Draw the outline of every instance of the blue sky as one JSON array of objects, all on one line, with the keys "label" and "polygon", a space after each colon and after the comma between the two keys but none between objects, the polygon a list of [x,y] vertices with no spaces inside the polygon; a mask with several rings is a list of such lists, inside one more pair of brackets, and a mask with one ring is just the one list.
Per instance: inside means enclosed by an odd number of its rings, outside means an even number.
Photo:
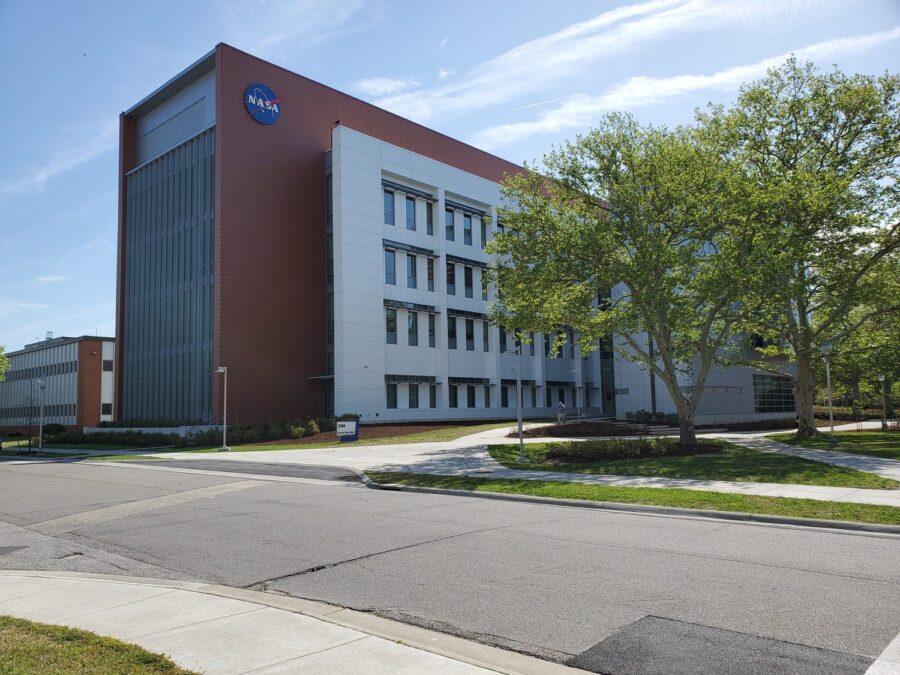
[{"label": "blue sky", "polygon": [[156,0],[152,3],[0,0],[0,79],[5,101],[0,113],[0,344],[13,351],[52,329],[56,335],[112,334],[114,330],[116,218],[117,114],[223,41],[517,162],[539,158],[551,146],[584,131],[608,110],[629,110],[644,121],[673,125],[689,120],[694,109],[711,101],[729,102],[741,82],[759,76],[790,53],[849,72],[880,73],[900,65],[900,3],[895,0],[655,0],[644,2],[588,2],[584,0],[455,0],[450,3],[376,0],[287,1],[222,0],[193,2]]}]

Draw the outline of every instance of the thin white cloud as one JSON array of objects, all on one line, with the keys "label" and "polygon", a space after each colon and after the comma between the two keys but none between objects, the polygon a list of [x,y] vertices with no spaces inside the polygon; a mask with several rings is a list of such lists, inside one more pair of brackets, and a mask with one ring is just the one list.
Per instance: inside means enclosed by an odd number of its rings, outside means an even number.
[{"label": "thin white cloud", "polygon": [[230,43],[253,54],[268,54],[274,48],[288,46],[310,47],[332,37],[343,29],[346,23],[354,17],[368,4],[367,0],[330,0],[326,3],[315,0],[229,0],[218,5],[223,32]]},{"label": "thin white cloud", "polygon": [[440,42],[437,48],[439,50],[443,49],[448,43],[451,39],[448,37],[444,37]]},{"label": "thin white cloud", "polygon": [[375,77],[360,80],[353,84],[352,88],[365,96],[375,97],[396,94],[419,85],[419,81],[413,78],[400,78]]},{"label": "thin white cloud", "polygon": [[[564,130],[588,127],[602,113],[615,110],[628,110],[657,103],[699,90],[736,90],[742,83],[765,74],[767,70],[783,63],[791,54],[786,53],[750,64],[734,67],[709,75],[681,75],[668,78],[633,77],[622,84],[598,96],[576,95],[534,121],[496,125],[479,131],[471,141],[479,147],[490,149],[513,143],[538,134],[557,133]],[[900,38],[900,26],[890,30],[847,38],[841,38],[814,44],[791,52],[800,59],[815,61],[835,56],[862,52]]]},{"label": "thin white cloud", "polygon": [[58,283],[67,281],[70,278],[66,275],[47,275],[45,276],[40,276],[35,278],[35,281],[39,283]]},{"label": "thin white cloud", "polygon": [[443,81],[447,79],[455,73],[455,69],[448,69],[440,68],[437,73],[437,79]]},{"label": "thin white cloud", "polygon": [[41,190],[50,179],[74,169],[117,146],[118,132],[118,120],[114,118],[101,127],[84,132],[80,138],[70,141],[40,166],[23,169],[23,176],[16,180],[0,183],[0,196],[15,194],[32,190]]},{"label": "thin white cloud", "polygon": [[810,3],[799,0],[774,2],[768,0],[650,0],[604,12],[590,19],[517,46],[498,56],[482,63],[451,83],[386,96],[376,101],[378,105],[421,122],[426,122],[438,116],[470,111],[504,103],[525,94],[533,94],[566,79],[578,76],[603,59],[639,49],[645,43],[662,39],[678,33],[719,30],[731,27],[752,25],[763,18],[799,10],[810,11]]},{"label": "thin white cloud", "polygon": [[7,318],[17,313],[30,310],[44,310],[49,309],[47,305],[39,303],[10,300],[0,300],[0,318]]}]

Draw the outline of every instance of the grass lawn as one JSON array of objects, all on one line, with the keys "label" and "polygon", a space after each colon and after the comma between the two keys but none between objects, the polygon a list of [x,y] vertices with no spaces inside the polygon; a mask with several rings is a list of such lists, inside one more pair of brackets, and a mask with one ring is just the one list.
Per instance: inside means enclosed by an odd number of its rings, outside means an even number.
[{"label": "grass lawn", "polygon": [[592,462],[567,464],[545,461],[545,456],[552,443],[526,444],[525,448],[530,464],[518,464],[518,445],[489,446],[489,452],[493,458],[508,468],[609,475],[644,476],[778,483],[885,489],[900,487],[897,481],[870,474],[785,455],[765,454],[716,439],[723,447],[722,452],[687,456]]},{"label": "grass lawn", "polygon": [[832,520],[841,520],[880,524],[900,525],[900,507],[859,504],[700,491],[675,488],[642,488],[603,486],[549,481],[518,480],[378,472],[366,472],[374,482],[481,492],[494,492],[582,500],[665,506],[693,509],[751,513]]},{"label": "grass lawn", "polygon": [[148,652],[139,647],[84,631],[60,626],[48,625],[0,615],[0,674],[41,673],[91,674],[99,673],[190,675],[191,671],[181,669],[166,657]]},{"label": "grass lawn", "polygon": [[[839,440],[835,450],[840,452],[867,455],[887,459],[900,460],[900,432],[893,431],[850,431],[848,432],[835,432],[835,437]],[[824,450],[828,450],[828,431],[823,431],[822,435],[810,438],[797,438],[795,434],[777,434],[768,436],[768,438],[792,445]]]}]

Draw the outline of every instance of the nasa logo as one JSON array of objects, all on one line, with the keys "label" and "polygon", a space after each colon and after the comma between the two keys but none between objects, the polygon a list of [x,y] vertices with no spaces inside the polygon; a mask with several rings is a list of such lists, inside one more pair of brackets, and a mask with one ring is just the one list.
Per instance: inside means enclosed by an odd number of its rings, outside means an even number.
[{"label": "nasa logo", "polygon": [[269,125],[274,124],[278,119],[280,112],[280,101],[273,91],[263,84],[256,83],[248,86],[245,91],[244,98],[245,105],[248,112],[253,119],[262,124]]}]

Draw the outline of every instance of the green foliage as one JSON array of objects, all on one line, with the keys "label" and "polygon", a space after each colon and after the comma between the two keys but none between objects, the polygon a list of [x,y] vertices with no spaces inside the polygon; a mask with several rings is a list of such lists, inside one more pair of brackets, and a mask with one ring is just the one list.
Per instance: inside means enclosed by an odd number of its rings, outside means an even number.
[{"label": "green foliage", "polygon": [[[492,275],[503,301],[492,311],[495,321],[522,332],[549,332],[566,325],[579,332],[583,353],[595,349],[598,341],[612,334],[626,343],[619,355],[642,363],[663,381],[683,423],[683,442],[694,443],[693,416],[711,364],[731,362],[727,347],[742,328],[749,309],[734,302],[747,278],[757,273],[755,215],[750,185],[737,163],[724,157],[710,128],[665,129],[639,125],[631,116],[615,114],[605,117],[596,130],[546,155],[540,168],[532,168],[505,181],[504,194],[511,208],[502,212],[509,231],[496,237],[489,250],[498,255]],[[610,302],[597,298],[602,289],[614,289]],[[680,386],[686,375],[694,386],[687,391]]]},{"label": "green foliage", "polygon": [[320,428],[316,419],[310,419],[307,425],[307,435],[314,435],[320,433]]},{"label": "green foliage", "polygon": [[71,431],[45,436],[45,444],[54,444],[77,445],[82,444],[148,448],[153,447],[185,447],[190,442],[186,439],[175,435],[156,433],[144,433],[135,431],[103,432],[85,434],[80,431]]},{"label": "green foliage", "polygon": [[636,459],[648,457],[662,457],[715,452],[721,451],[721,445],[709,444],[684,447],[678,439],[665,437],[636,439],[610,439],[591,441],[575,441],[549,444],[545,456],[547,460],[570,463],[577,462],[606,461],[624,459]]},{"label": "green foliage", "polygon": [[65,433],[66,428],[64,425],[56,423],[43,424],[43,432],[45,436],[51,436],[55,434]]},{"label": "green foliage", "polygon": [[897,187],[900,81],[894,74],[875,77],[822,71],[791,58],[783,66],[770,70],[766,78],[744,86],[732,109],[714,108],[699,117],[700,124],[714,131],[724,150],[740,162],[756,185],[752,197],[759,213],[760,241],[764,246],[759,275],[746,279],[742,301],[760,309],[757,332],[773,342],[763,353],[788,355],[797,366],[797,400],[801,434],[816,433],[812,413],[814,370],[821,356],[821,343],[827,340],[837,343],[854,334],[876,316],[895,314],[900,310],[900,230]]},{"label": "green foliage", "polygon": [[9,362],[8,358],[5,353],[5,346],[0,345],[0,382],[5,381],[6,377],[6,373],[9,368]]}]

